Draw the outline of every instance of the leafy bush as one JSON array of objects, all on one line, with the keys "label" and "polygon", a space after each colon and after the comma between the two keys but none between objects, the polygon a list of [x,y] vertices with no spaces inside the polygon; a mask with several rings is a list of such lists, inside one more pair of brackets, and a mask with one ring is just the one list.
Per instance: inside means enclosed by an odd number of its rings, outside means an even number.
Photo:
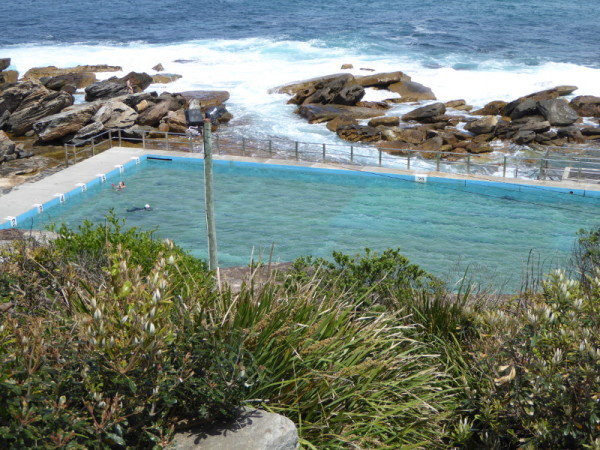
[{"label": "leafy bush", "polygon": [[[244,335],[238,330],[225,331],[214,322],[214,311],[209,307],[216,295],[204,267],[172,244],[154,242],[147,234],[128,231],[124,238],[118,228],[88,226],[82,235],[64,230],[56,245],[45,248],[22,247],[2,260],[0,270],[11,277],[10,296],[17,304],[12,313],[0,315],[0,448],[59,447],[87,448],[165,445],[175,427],[227,419],[235,415],[245,396],[247,377],[255,372],[251,357],[243,348]],[[97,239],[96,250],[104,262],[102,270],[90,259],[84,261],[93,272],[83,270],[81,254],[88,248],[85,243],[103,232],[104,240]],[[42,308],[37,308],[29,293],[45,303]]]},{"label": "leafy bush", "polygon": [[290,280],[302,281],[306,282],[313,278],[318,279],[320,289],[324,292],[328,291],[336,293],[351,292],[352,296],[362,299],[365,306],[378,305],[383,305],[390,296],[392,290],[396,298],[401,296],[407,298],[412,297],[414,289],[423,289],[433,291],[441,287],[441,282],[402,255],[399,249],[388,249],[380,254],[367,248],[364,255],[349,256],[340,252],[333,252],[333,261],[320,258],[304,257],[295,261],[293,266],[294,276]]},{"label": "leafy bush", "polygon": [[[165,251],[166,247],[163,240],[155,239],[152,231],[142,231],[134,227],[129,228],[125,226],[125,220],[117,218],[112,210],[107,216],[104,224],[95,224],[86,220],[74,230],[63,224],[58,227],[52,226],[51,230],[57,232],[58,236],[54,244],[64,258],[74,261],[90,270],[94,267],[102,268],[106,265],[111,249],[120,244],[123,249],[132,249],[130,264],[141,266],[144,274],[153,268],[159,254]],[[190,256],[178,248],[179,257],[185,260],[185,264],[194,272],[203,273],[207,272],[207,266],[206,262]],[[171,244],[166,244],[172,248]]]},{"label": "leafy bush", "polygon": [[508,311],[490,311],[482,315],[482,330],[489,338],[479,343],[480,369],[479,378],[473,377],[470,406],[475,433],[475,440],[487,448],[600,448],[600,278],[589,278],[590,288],[584,290],[578,281],[569,280],[562,272],[556,272],[546,281],[541,297],[517,303]]},{"label": "leafy bush", "polygon": [[600,266],[600,227],[592,230],[580,230],[578,233],[578,238],[576,243],[572,260],[572,264],[574,267],[584,288],[589,287],[589,279],[595,277]]}]

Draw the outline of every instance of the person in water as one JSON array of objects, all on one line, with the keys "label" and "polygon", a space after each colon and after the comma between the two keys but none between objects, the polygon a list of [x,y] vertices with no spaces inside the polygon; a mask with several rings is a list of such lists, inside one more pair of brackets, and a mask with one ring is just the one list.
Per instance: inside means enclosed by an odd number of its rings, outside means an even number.
[{"label": "person in water", "polygon": [[148,204],[147,204],[143,206],[145,207],[136,207],[130,208],[126,210],[127,212],[144,211],[151,211],[153,208]]},{"label": "person in water", "polygon": [[126,186],[124,182],[122,181],[118,181],[120,182],[116,185],[113,184],[112,186],[113,186],[115,190],[122,190],[126,188]]}]

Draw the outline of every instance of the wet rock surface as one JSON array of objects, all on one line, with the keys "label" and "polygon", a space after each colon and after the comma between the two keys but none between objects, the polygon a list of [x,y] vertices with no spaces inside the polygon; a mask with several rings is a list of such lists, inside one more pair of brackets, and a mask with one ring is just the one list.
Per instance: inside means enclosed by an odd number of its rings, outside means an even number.
[{"label": "wet rock surface", "polygon": [[[600,97],[578,96],[569,101],[564,98],[577,90],[577,86],[563,85],[531,93],[508,102],[500,100],[493,101],[475,110],[463,100],[436,102],[436,97],[431,89],[417,82],[401,71],[355,76],[347,73],[327,75],[272,88],[269,92],[291,96],[287,103],[300,105],[295,112],[310,123],[327,123],[327,128],[349,142],[377,143],[379,148],[394,154],[400,154],[404,145],[406,151],[447,152],[447,158],[454,159],[463,155],[493,152],[493,142],[499,142],[506,147],[513,145],[530,147],[577,145],[600,141],[597,127],[589,127],[589,118],[600,118]],[[398,96],[384,100],[388,107],[393,104],[414,102],[416,107],[400,116],[389,114],[375,102],[363,102],[364,93],[356,87],[387,91]],[[355,103],[353,97],[339,94],[344,91],[360,93]]]},{"label": "wet rock surface", "polygon": [[[2,133],[2,149],[0,155],[0,165],[14,160],[47,153],[47,149],[57,147],[59,155],[63,144],[85,145],[92,138],[108,130],[121,130],[123,139],[140,139],[144,132],[163,131],[185,133],[187,129],[184,111],[194,99],[199,100],[200,108],[213,119],[213,129],[230,121],[233,117],[224,104],[230,97],[228,91],[191,91],[183,93],[165,93],[143,92],[154,82],[166,83],[179,79],[180,75],[159,73],[152,76],[145,73],[130,72],[122,77],[114,77],[101,81],[97,81],[96,73],[122,71],[122,67],[106,65],[85,65],[68,68],[60,68],[53,66],[33,68],[27,71],[21,81],[11,78],[9,83],[3,83],[7,76],[5,69],[10,66],[10,58],[0,58],[0,129]],[[85,91],[86,103],[75,104],[73,93]],[[31,164],[21,163],[24,171],[37,172],[39,164]],[[27,151],[13,139],[27,138]],[[50,165],[53,159],[41,158]],[[12,169],[7,171],[12,174],[20,169]],[[165,70],[157,65],[155,69]]]}]

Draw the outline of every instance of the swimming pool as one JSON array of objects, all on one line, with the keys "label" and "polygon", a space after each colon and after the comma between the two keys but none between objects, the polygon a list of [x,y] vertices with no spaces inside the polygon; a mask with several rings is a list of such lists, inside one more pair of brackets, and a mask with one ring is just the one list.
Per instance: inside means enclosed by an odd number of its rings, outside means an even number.
[{"label": "swimming pool", "polygon": [[[570,254],[578,230],[597,226],[600,209],[600,198],[570,194],[566,191],[497,183],[483,183],[444,179],[429,179],[427,183],[416,183],[413,177],[215,160],[215,201],[219,259],[219,266],[247,265],[252,257],[266,261],[273,245],[275,261],[289,261],[303,255],[330,257],[334,249],[350,254],[360,253],[367,247],[379,251],[389,248],[400,248],[402,253],[431,272],[451,280],[468,268],[475,279],[511,289],[519,287],[522,270],[531,250],[543,263],[546,270],[564,264]],[[207,258],[203,187],[203,160],[169,159],[145,159],[124,172],[108,178],[107,183],[98,183],[66,201],[18,224],[22,228],[43,228],[52,222],[64,222],[73,228],[84,220],[103,221],[109,209],[127,220],[127,225],[156,230],[159,237],[169,237],[198,257]],[[117,192],[110,186],[122,178],[128,187]],[[150,203],[152,211],[126,211]]]}]

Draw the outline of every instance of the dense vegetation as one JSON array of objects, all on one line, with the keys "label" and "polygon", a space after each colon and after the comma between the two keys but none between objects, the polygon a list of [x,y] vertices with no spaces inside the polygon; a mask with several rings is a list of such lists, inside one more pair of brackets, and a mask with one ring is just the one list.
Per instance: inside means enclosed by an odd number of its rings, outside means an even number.
[{"label": "dense vegetation", "polygon": [[124,228],[121,221],[109,216],[103,225],[84,224],[79,230],[57,229],[59,238],[47,245],[21,242],[0,254],[0,307],[0,332],[0,448],[55,447],[85,448],[164,447],[176,429],[230,419],[245,404],[284,414],[297,424],[304,448],[600,448],[600,277],[597,273],[600,231],[581,232],[571,278],[560,272],[549,275],[540,292],[527,292],[507,299],[470,293],[468,288],[450,293],[437,279],[411,263],[396,250],[353,256],[335,253],[332,260],[301,258],[287,273],[266,282],[249,281],[237,292],[219,287],[205,265],[170,242],[154,239],[153,233]]}]

